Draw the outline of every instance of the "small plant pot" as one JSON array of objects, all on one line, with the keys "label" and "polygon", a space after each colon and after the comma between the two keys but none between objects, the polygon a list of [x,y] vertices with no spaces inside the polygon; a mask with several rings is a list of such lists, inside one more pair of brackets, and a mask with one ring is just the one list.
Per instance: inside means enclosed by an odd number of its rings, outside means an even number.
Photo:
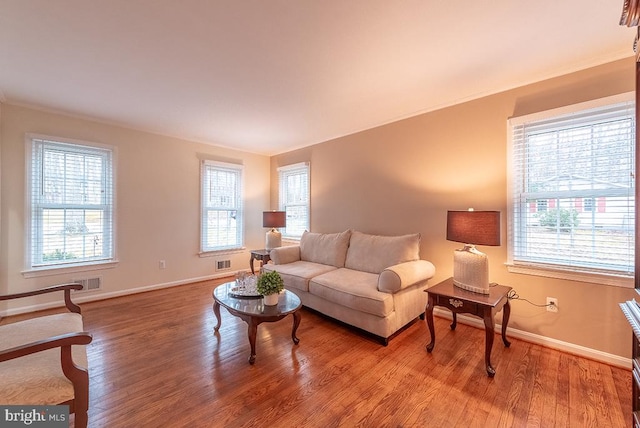
[{"label": "small plant pot", "polygon": [[278,304],[279,297],[279,293],[276,293],[272,294],[266,295],[263,297],[264,305],[270,306],[273,306]]}]

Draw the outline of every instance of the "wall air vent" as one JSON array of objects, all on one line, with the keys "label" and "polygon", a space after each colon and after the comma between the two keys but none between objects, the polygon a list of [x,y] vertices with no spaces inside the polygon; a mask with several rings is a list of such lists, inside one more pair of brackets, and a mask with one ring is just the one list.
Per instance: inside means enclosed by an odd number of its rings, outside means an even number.
[{"label": "wall air vent", "polygon": [[231,267],[231,261],[229,260],[218,260],[216,263],[216,269],[217,271],[222,270],[229,270]]},{"label": "wall air vent", "polygon": [[78,283],[83,285],[83,289],[77,292],[84,292],[98,290],[102,288],[102,277],[96,277],[92,278],[78,279],[72,280],[73,283]]}]

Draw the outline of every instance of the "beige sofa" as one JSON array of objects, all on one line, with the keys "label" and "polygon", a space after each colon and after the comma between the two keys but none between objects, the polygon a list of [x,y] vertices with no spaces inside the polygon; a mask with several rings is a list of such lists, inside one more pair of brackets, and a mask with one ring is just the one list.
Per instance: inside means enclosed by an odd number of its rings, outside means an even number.
[{"label": "beige sofa", "polygon": [[420,235],[386,236],[371,235],[355,231],[348,230],[340,233],[325,234],[304,232],[299,245],[280,247],[270,251],[271,263],[264,266],[265,270],[279,272],[284,280],[285,287],[299,296],[303,305],[343,322],[379,336],[386,345],[392,335],[424,312],[428,294],[424,292],[428,280],[434,276],[436,267],[430,262],[419,259]]}]

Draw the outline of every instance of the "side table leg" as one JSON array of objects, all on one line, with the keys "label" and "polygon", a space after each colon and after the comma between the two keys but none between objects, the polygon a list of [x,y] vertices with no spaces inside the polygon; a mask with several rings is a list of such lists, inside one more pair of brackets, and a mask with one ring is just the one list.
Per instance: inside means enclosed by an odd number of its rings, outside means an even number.
[{"label": "side table leg", "polygon": [[291,336],[293,341],[296,346],[299,342],[299,339],[297,338],[296,333],[301,321],[301,315],[299,310],[293,313],[293,317],[294,319],[293,321],[292,336]]},{"label": "side table leg", "polygon": [[452,312],[452,324],[450,325],[450,329],[453,330],[455,330],[457,326],[457,314],[456,312]]},{"label": "side table leg", "polygon": [[216,301],[214,299],[213,310],[213,311],[217,319],[217,323],[215,327],[214,326],[214,331],[219,331],[221,324],[220,304]]},{"label": "side table leg", "polygon": [[431,353],[435,345],[435,332],[433,316],[434,304],[434,299],[429,293],[428,301],[425,310],[425,314],[426,322],[429,328],[431,341],[426,347],[427,352]]},{"label": "side table leg", "polygon": [[489,377],[494,377],[495,371],[491,364],[490,360],[494,337],[495,331],[495,322],[492,313],[491,309],[487,309],[484,315],[484,319],[486,338],[485,356],[485,360],[486,370]]},{"label": "side table leg", "polygon": [[249,359],[249,363],[253,365],[255,361],[256,357],[256,341],[257,327],[258,325],[252,317],[248,323],[248,336],[250,344],[251,349],[251,353]]},{"label": "side table leg", "polygon": [[507,340],[506,333],[508,323],[510,316],[510,303],[508,299],[503,308],[502,333],[502,339],[505,346],[506,347],[510,347],[511,343]]},{"label": "side table leg", "polygon": [[252,252],[250,259],[250,269],[252,274],[255,275],[254,264],[255,256]]}]

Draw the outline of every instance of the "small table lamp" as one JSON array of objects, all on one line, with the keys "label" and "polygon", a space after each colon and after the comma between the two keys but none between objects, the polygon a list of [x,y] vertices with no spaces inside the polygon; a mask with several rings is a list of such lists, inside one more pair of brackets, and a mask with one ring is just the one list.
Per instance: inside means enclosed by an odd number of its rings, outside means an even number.
[{"label": "small table lamp", "polygon": [[447,240],[464,243],[464,248],[454,251],[453,283],[458,287],[478,293],[489,295],[488,256],[476,249],[474,245],[500,246],[500,211],[476,211],[470,209],[466,211],[447,211]]},{"label": "small table lamp", "polygon": [[263,227],[271,228],[266,234],[266,249],[270,250],[281,246],[281,234],[276,228],[286,227],[286,215],[285,211],[265,211],[263,214]]}]

